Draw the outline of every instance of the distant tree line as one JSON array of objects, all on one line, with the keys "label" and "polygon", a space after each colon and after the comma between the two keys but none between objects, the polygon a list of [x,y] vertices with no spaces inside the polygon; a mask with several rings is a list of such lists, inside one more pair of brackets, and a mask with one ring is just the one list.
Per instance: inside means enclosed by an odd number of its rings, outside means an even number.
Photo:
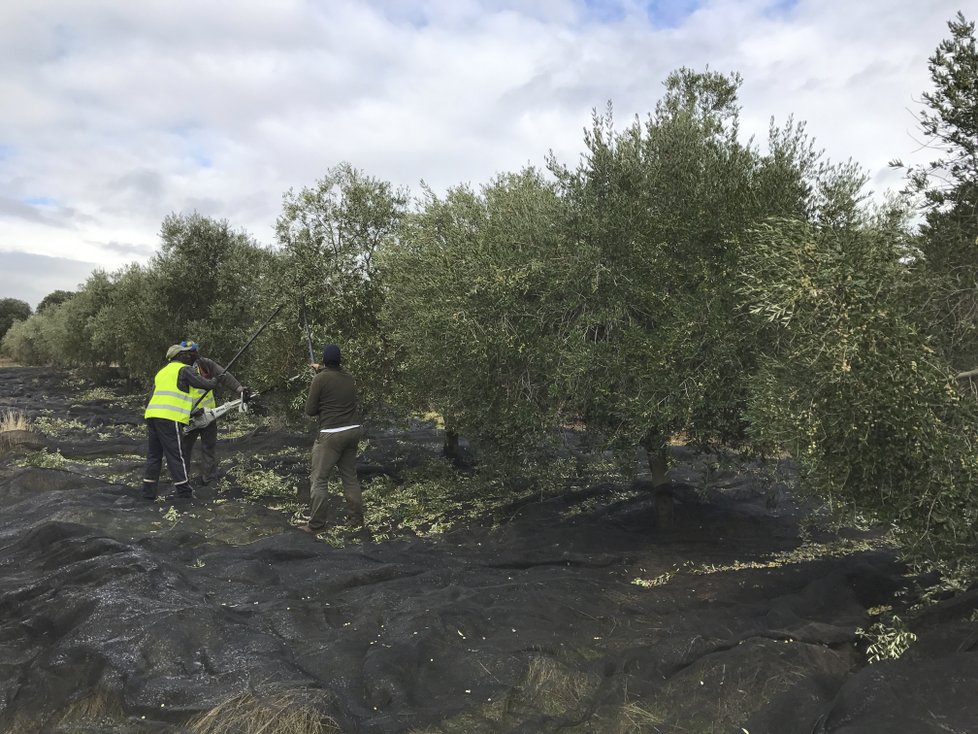
[{"label": "distant tree line", "polygon": [[670,74],[653,113],[618,128],[610,110],[595,115],[584,139],[586,152],[574,166],[551,158],[545,167],[500,174],[479,188],[460,184],[441,195],[426,189],[418,199],[345,163],[332,168],[315,186],[286,193],[273,248],[262,247],[247,234],[197,214],[171,215],[162,222],[160,250],[149,264],[93,274],[77,293],[56,296],[35,314],[16,314],[2,341],[3,353],[23,363],[94,369],[117,365],[136,381],[147,382],[159,367],[167,345],[181,338],[197,339],[207,354],[226,361],[276,306],[283,311],[235,367],[256,387],[268,386],[284,408],[301,402],[305,380],[296,381],[309,357],[305,334],[342,344],[372,413],[386,419],[435,412],[479,448],[487,467],[513,468],[543,457],[567,424],[583,425],[604,447],[645,447],[654,481],[664,481],[669,437],[792,456],[801,461],[804,485],[834,508],[897,528],[911,552],[973,574],[978,540],[976,397],[954,375],[978,362],[978,65],[974,25],[959,13],[929,64],[934,90],[925,95],[920,127],[938,156],[931,165],[907,170],[907,188],[880,206],[865,198],[866,175],[855,165],[826,162],[801,124],[771,125],[766,146],[740,140],[739,76],[682,69]]}]

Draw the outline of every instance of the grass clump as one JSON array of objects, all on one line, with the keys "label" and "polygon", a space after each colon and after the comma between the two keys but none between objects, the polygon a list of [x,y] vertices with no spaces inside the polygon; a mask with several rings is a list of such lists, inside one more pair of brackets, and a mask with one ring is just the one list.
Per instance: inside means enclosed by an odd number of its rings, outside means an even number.
[{"label": "grass clump", "polygon": [[31,430],[31,425],[27,416],[22,413],[8,410],[4,412],[0,420],[0,432],[17,431],[27,431]]},{"label": "grass clump", "polygon": [[189,725],[189,731],[195,734],[340,734],[341,730],[332,718],[322,713],[322,709],[327,702],[322,692],[306,690],[287,690],[262,694],[247,692],[239,694],[223,702],[192,720]]}]

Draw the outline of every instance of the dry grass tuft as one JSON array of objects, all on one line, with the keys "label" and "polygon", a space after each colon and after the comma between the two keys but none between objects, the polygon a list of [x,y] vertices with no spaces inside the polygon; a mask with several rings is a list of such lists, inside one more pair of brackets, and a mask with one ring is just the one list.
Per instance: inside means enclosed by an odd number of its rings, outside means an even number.
[{"label": "dry grass tuft", "polygon": [[89,727],[97,726],[107,731],[112,724],[120,724],[126,722],[127,718],[118,695],[108,693],[102,690],[97,690],[89,695],[70,704],[62,713],[58,721],[58,731],[68,730],[82,726]]},{"label": "dry grass tuft", "polygon": [[6,411],[0,419],[0,432],[17,431],[30,431],[30,423],[27,417],[20,412]]},{"label": "dry grass tuft", "polygon": [[524,703],[552,716],[560,716],[579,710],[586,702],[597,686],[597,682],[584,673],[569,668],[554,660],[544,657],[535,657],[530,660],[525,677],[520,687]]},{"label": "dry grass tuft", "polygon": [[7,728],[0,728],[3,734],[42,734],[46,732],[57,732],[61,734],[71,734],[77,732],[86,734],[130,731],[131,722],[125,713],[119,695],[97,688],[84,697],[70,703],[49,720],[47,716],[39,717],[35,715],[17,715],[7,724]]},{"label": "dry grass tuft", "polygon": [[624,705],[620,712],[620,717],[615,728],[615,734],[641,734],[648,732],[658,731],[657,726],[664,721],[661,717],[636,702],[629,702]]},{"label": "dry grass tuft", "polygon": [[327,702],[326,695],[321,691],[302,689],[270,692],[266,694],[248,692],[236,695],[190,721],[189,730],[195,734],[340,734],[341,730],[336,722],[321,711]]}]

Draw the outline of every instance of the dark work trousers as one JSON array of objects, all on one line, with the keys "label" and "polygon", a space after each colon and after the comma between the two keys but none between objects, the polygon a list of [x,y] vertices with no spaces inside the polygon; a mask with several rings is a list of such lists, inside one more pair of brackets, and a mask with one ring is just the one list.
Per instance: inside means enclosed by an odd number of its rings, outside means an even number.
[{"label": "dark work trousers", "polygon": [[323,530],[331,519],[328,504],[328,481],[333,468],[337,469],[343,488],[347,512],[352,523],[362,523],[362,499],[361,490],[356,471],[356,459],[358,443],[363,432],[360,426],[343,431],[330,433],[319,433],[312,450],[311,458],[310,519],[308,523],[309,528],[315,531]]},{"label": "dark work trousers", "polygon": [[206,484],[217,478],[217,469],[216,450],[218,430],[216,419],[203,428],[184,432],[183,437],[183,453],[186,464],[189,468],[192,463],[192,455],[195,444],[199,436],[201,442],[201,472],[202,482]]},{"label": "dark work trousers", "polygon": [[182,448],[182,424],[176,421],[159,418],[147,418],[146,422],[147,426],[148,445],[142,492],[143,496],[149,499],[155,499],[164,457],[178,496],[187,494],[191,491],[188,482],[188,475]]}]

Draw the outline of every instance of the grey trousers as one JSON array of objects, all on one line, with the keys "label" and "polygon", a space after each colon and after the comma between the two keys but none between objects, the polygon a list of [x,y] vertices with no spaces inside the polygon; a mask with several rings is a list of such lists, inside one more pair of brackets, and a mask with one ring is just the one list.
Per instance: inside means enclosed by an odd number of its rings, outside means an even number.
[{"label": "grey trousers", "polygon": [[204,482],[209,482],[217,478],[217,467],[216,450],[218,431],[217,420],[198,430],[186,431],[183,436],[183,449],[184,459],[189,469],[192,462],[192,452],[199,436],[201,442],[201,476]]},{"label": "grey trousers", "polygon": [[355,521],[361,519],[363,510],[361,488],[356,471],[356,459],[358,443],[362,435],[362,428],[356,427],[344,431],[332,433],[319,433],[311,452],[311,486],[310,490],[311,516],[308,524],[310,529],[318,531],[324,529],[331,519],[328,503],[328,484],[331,472],[335,467],[342,483],[347,512]]}]

